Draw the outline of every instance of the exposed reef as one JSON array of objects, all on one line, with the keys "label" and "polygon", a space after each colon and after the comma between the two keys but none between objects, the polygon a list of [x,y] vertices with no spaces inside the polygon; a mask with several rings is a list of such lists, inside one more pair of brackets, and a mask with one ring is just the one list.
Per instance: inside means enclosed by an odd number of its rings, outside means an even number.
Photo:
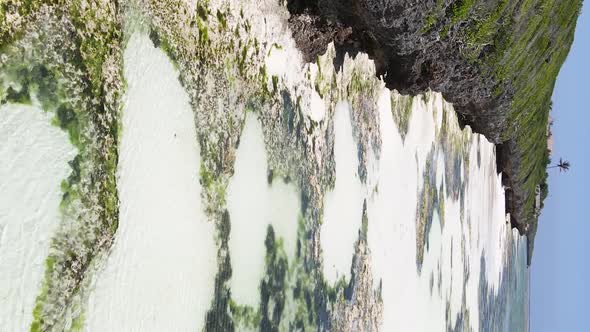
[{"label": "exposed reef", "polygon": [[381,297],[381,288],[373,290],[374,278],[370,269],[371,254],[367,242],[367,230],[368,226],[367,209],[367,204],[365,200],[363,207],[362,225],[355,246],[355,252],[352,263],[351,269],[352,277],[348,286],[344,293],[344,301],[337,301],[332,320],[332,327],[334,331],[378,331],[383,314],[383,309]]},{"label": "exposed reef", "polygon": [[[377,96],[383,85],[376,77],[373,64],[366,56],[343,60],[343,70],[337,74],[332,65],[335,54],[333,48],[311,66],[306,66],[301,76],[295,80],[268,67],[267,57],[274,52],[282,52],[281,34],[275,35],[265,27],[272,20],[276,30],[287,29],[286,22],[278,15],[270,15],[263,20],[249,20],[260,10],[288,12],[276,4],[265,4],[270,8],[227,2],[220,4],[199,2],[193,10],[183,1],[154,1],[143,2],[138,11],[151,30],[150,36],[173,60],[179,69],[179,78],[191,99],[201,151],[201,178],[206,214],[217,225],[218,258],[219,266],[215,282],[215,295],[206,318],[206,329],[231,331],[253,329],[274,330],[332,330],[334,325],[361,324],[365,327],[376,329],[382,310],[382,304],[370,274],[368,246],[365,239],[357,243],[354,259],[354,271],[364,268],[350,280],[340,279],[334,284],[327,282],[322,273],[322,250],[320,246],[320,233],[325,193],[334,186],[335,175],[333,113],[338,102],[346,97],[352,106],[353,135],[358,143],[359,177],[365,181],[369,156],[379,154],[380,144],[377,109]],[[283,248],[283,241],[271,227],[267,228],[265,270],[260,285],[260,306],[239,304],[232,296],[230,281],[232,276],[231,259],[227,244],[232,235],[230,217],[226,209],[226,189],[234,172],[236,151],[247,112],[252,112],[261,123],[268,163],[268,181],[278,178],[288,179],[301,191],[301,207],[297,238],[297,252],[294,259],[288,259]],[[374,310],[358,310],[369,303]]]},{"label": "exposed reef", "polygon": [[538,216],[535,212],[535,189],[540,186],[544,197],[547,193],[546,166],[549,161],[546,132],[553,88],[557,74],[569,51],[582,1],[572,0],[483,1],[479,0],[422,0],[417,2],[364,0],[331,1],[325,0],[290,0],[287,5],[291,13],[290,24],[299,49],[305,53],[304,59],[311,61],[324,52],[329,42],[334,42],[339,53],[366,52],[375,61],[377,75],[383,76],[387,86],[404,94],[416,95],[430,89],[442,93],[445,99],[453,104],[463,125],[470,125],[475,132],[483,134],[498,146],[498,171],[503,172],[506,189],[506,207],[511,216],[511,223],[522,234],[528,234],[530,263]]}]

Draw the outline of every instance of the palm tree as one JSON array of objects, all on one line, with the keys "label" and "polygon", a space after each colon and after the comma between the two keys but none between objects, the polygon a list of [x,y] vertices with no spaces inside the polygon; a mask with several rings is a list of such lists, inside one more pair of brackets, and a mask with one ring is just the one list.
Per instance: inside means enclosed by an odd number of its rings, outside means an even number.
[{"label": "palm tree", "polygon": [[569,161],[565,160],[565,161],[561,158],[560,157],[559,163],[555,165],[548,167],[548,169],[558,167],[561,173],[563,171],[567,172],[569,169],[571,165]]}]

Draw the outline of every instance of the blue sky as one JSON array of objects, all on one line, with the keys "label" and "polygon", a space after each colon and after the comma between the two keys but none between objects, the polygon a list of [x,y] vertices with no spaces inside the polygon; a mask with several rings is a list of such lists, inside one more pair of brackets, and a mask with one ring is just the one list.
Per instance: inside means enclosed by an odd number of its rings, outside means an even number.
[{"label": "blue sky", "polygon": [[570,161],[572,165],[570,172],[560,174],[557,169],[551,169],[549,178],[550,192],[540,219],[532,264],[531,279],[531,331],[565,331],[569,332],[582,331],[590,331],[590,303],[590,288],[589,284],[590,260],[587,256],[590,252],[590,219],[587,212],[590,207],[590,128],[590,109],[588,101],[590,94],[590,0],[585,0],[582,14],[579,19],[573,46],[567,59],[559,75],[553,95],[554,147],[552,158],[554,162],[561,157]]}]

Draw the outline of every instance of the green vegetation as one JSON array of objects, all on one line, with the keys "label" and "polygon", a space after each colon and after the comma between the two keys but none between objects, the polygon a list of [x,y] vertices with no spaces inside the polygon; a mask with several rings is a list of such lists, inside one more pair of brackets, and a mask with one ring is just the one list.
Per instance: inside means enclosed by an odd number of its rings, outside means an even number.
[{"label": "green vegetation", "polygon": [[424,28],[423,26],[422,32],[427,32],[436,24],[437,20],[437,18],[435,14],[432,14],[426,17]]},{"label": "green vegetation", "polygon": [[547,175],[546,166],[549,161],[549,154],[547,150],[547,130],[552,94],[556,78],[573,42],[575,26],[581,7],[581,0],[563,1],[554,0],[536,1],[529,0],[522,3],[519,13],[523,19],[514,24],[516,33],[512,33],[508,36],[504,35],[506,29],[501,28],[493,41],[499,45],[499,53],[492,56],[497,64],[495,72],[498,82],[510,82],[515,92],[508,121],[509,125],[504,137],[515,140],[520,161],[520,166],[515,179],[523,193],[524,207],[522,218],[523,223],[534,218],[534,209],[535,189],[538,184],[546,184]]},{"label": "green vegetation", "polygon": [[16,91],[13,87],[9,87],[6,92],[6,101],[11,103],[26,104],[30,104],[31,102],[30,96],[29,94],[28,87],[24,85],[20,90]]},{"label": "green vegetation", "polygon": [[[53,124],[69,133],[70,142],[80,151],[84,151],[86,147],[82,145],[80,139],[79,116],[72,108],[66,97],[67,93],[66,88],[59,80],[60,74],[56,69],[50,70],[42,63],[33,60],[9,64],[3,71],[11,85],[20,85],[18,92],[11,86],[7,87],[6,96],[3,102],[20,103],[31,103],[31,96],[35,97],[44,111],[55,113]],[[61,184],[63,195],[61,206],[64,213],[74,200],[80,199],[80,192],[78,185],[81,179],[81,154],[79,154],[69,162],[71,172],[67,179],[63,180]],[[32,332],[41,330],[43,325],[43,304],[48,297],[49,287],[47,282],[43,284],[33,312],[34,319],[31,328]],[[47,257],[45,264],[45,281],[53,278],[52,273],[60,262],[59,257],[54,252]]]},{"label": "green vegetation", "polygon": [[409,129],[409,124],[411,117],[412,113],[412,109],[414,98],[410,96],[401,96],[391,92],[391,110],[394,121],[399,131],[402,141],[404,141]]},{"label": "green vegetation", "polygon": [[444,3],[443,0],[437,0],[435,9],[431,12],[429,14],[426,18],[425,20],[425,24],[422,30],[423,33],[429,32],[438,22],[440,18]]},{"label": "green vegetation", "polygon": [[[0,5],[0,52],[7,60],[1,64],[2,80],[5,84],[0,92],[3,102],[36,103],[45,111],[55,114],[53,123],[68,133],[71,143],[78,149],[78,155],[70,162],[71,174],[61,184],[63,195],[61,206],[63,219],[51,242],[50,253],[46,260],[44,278],[35,302],[31,331],[63,330],[69,315],[72,320],[71,329],[83,326],[82,306],[85,300],[84,291],[88,283],[87,274],[93,269],[95,257],[100,256],[109,249],[118,224],[118,201],[115,180],[117,159],[118,119],[118,103],[122,85],[120,55],[121,29],[115,6],[81,6],[79,1],[29,1],[7,0]],[[9,22],[5,17],[19,15],[20,20]]]},{"label": "green vegetation", "polygon": [[476,0],[455,0],[445,8],[436,7],[426,17],[422,31],[425,35],[436,29],[442,40],[454,39],[461,47],[461,53],[465,60],[479,69],[481,77],[489,78],[496,84],[492,88],[493,97],[508,98],[505,124],[500,138],[510,146],[511,159],[515,161],[504,172],[510,177],[517,211],[512,211],[519,224],[535,224],[536,217],[534,211],[535,189],[539,184],[546,192],[546,167],[549,162],[549,154],[547,150],[547,128],[552,94],[556,78],[573,41],[576,22],[582,6],[582,0],[529,0],[519,1],[497,0],[490,1]]},{"label": "green vegetation", "polygon": [[[31,14],[38,10],[38,8],[46,1],[39,0],[35,1],[35,0],[22,1],[16,0],[5,0],[0,3],[0,52],[2,47],[9,44],[20,36],[22,32],[21,29],[26,25]],[[17,14],[23,18],[22,22],[10,24],[10,23],[6,17]]]},{"label": "green vegetation", "polygon": [[474,4],[476,0],[457,0],[452,4],[450,8],[451,12],[451,19],[452,25],[462,20],[465,20],[468,16],[470,11]]},{"label": "green vegetation", "polygon": [[255,331],[257,327],[260,326],[261,319],[261,315],[260,310],[255,310],[255,308],[250,306],[244,305],[239,305],[232,300],[230,300],[230,308],[231,316],[235,321],[236,325],[243,328],[247,327]]},{"label": "green vegetation", "polygon": [[566,160],[565,161],[561,158],[560,157],[559,163],[548,167],[548,169],[555,168],[559,168],[560,172],[567,172],[571,166],[570,162]]}]

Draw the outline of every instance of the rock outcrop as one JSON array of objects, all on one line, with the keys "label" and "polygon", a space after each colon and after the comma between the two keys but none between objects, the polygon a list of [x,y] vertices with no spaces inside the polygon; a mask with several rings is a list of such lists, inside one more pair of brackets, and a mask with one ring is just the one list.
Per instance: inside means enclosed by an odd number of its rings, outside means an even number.
[{"label": "rock outcrop", "polygon": [[507,190],[507,210],[511,215],[513,226],[529,236],[531,254],[537,220],[535,213],[535,188],[540,185],[546,189],[546,166],[549,154],[546,145],[546,130],[551,96],[556,77],[572,43],[576,20],[581,6],[581,0],[564,0],[521,2],[501,0],[493,1],[467,0],[420,0],[411,2],[398,0],[349,0],[339,1],[317,0],[290,0],[287,5],[292,15],[290,22],[296,42],[309,62],[325,51],[328,42],[334,42],[340,54],[366,52],[376,63],[377,75],[383,76],[387,86],[404,94],[414,95],[429,90],[441,92],[446,100],[453,103],[462,125],[470,125],[475,132],[483,134],[493,143],[500,145],[498,170],[504,173]]}]

